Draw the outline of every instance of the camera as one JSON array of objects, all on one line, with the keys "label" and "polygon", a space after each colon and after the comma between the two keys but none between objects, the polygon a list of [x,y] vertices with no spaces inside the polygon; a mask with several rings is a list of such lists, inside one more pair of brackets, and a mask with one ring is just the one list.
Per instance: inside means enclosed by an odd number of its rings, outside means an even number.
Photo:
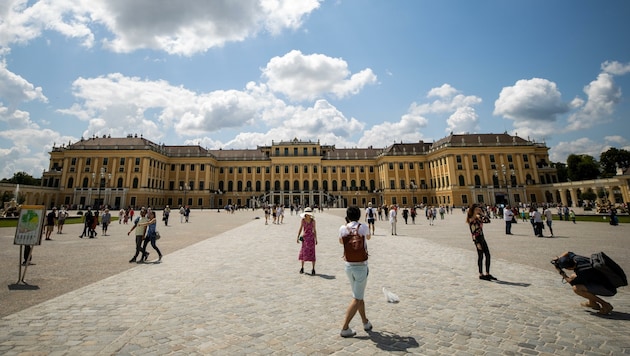
[{"label": "camera", "polygon": [[559,259],[554,259],[549,262],[556,267],[556,268],[561,269],[563,268],[561,267]]}]

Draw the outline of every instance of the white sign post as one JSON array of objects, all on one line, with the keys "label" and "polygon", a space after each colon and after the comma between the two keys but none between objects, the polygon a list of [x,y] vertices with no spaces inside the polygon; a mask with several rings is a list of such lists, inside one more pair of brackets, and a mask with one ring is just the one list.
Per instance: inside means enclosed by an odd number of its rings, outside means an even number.
[{"label": "white sign post", "polygon": [[[24,278],[32,255],[33,249],[35,245],[41,245],[41,241],[45,217],[46,210],[44,206],[34,205],[24,205],[21,208],[14,240],[14,245],[20,245],[19,274],[19,278],[17,284],[24,283]],[[28,248],[28,254],[25,258],[24,270],[22,272],[22,265],[21,261],[24,249],[24,248]]]}]

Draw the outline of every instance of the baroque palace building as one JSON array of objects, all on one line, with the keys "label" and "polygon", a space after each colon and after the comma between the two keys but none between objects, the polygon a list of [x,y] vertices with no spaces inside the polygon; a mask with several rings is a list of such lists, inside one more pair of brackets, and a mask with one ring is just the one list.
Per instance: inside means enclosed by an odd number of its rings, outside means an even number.
[{"label": "baroque palace building", "polygon": [[[175,208],[186,204],[193,208],[221,208],[228,204],[255,207],[276,203],[344,207],[351,205],[365,206],[370,202],[375,205],[392,204],[407,206],[419,204],[461,206],[476,202],[488,204],[539,204],[545,202],[572,205],[578,201],[578,189],[559,184],[556,169],[550,165],[547,145],[504,133],[500,134],[452,134],[435,142],[395,143],[385,148],[344,148],[296,139],[248,149],[206,149],[197,145],[173,146],[158,144],[135,134],[119,138],[105,136],[86,139],[52,148],[49,169],[42,174],[42,185],[56,192],[43,203],[53,206],[62,204],[79,209],[89,206],[131,207],[150,206],[158,209],[168,205]],[[628,182],[623,188],[616,187],[627,200]]]}]

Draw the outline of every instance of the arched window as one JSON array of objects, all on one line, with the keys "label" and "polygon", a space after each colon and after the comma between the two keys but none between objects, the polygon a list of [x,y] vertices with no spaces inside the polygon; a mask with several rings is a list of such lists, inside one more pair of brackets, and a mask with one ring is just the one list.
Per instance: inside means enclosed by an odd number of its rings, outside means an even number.
[{"label": "arched window", "polygon": [[319,191],[319,185],[317,180],[314,180],[313,183],[313,190],[317,191],[318,189]]},{"label": "arched window", "polygon": [[265,191],[270,191],[271,189],[271,182],[269,181],[265,181]]},{"label": "arched window", "polygon": [[475,186],[481,186],[481,180],[479,175],[475,175],[474,179],[475,181]]},{"label": "arched window", "polygon": [[231,192],[234,190],[234,182],[232,181],[228,181],[228,191]]},{"label": "arched window", "polygon": [[308,191],[309,189],[309,181],[307,180],[306,179],[303,183],[303,189],[304,191]]},{"label": "arched window", "polygon": [[243,190],[243,183],[242,181],[238,181],[237,184],[237,191],[240,192]]},{"label": "arched window", "polygon": [[[300,190],[299,185],[299,181],[297,180],[296,179],[293,183],[293,189],[294,191],[298,191]],[[289,189],[287,184],[287,190]]]},{"label": "arched window", "polygon": [[118,188],[122,188],[123,186],[123,178],[121,177],[119,177],[117,181],[117,186]]},{"label": "arched window", "polygon": [[89,185],[89,181],[87,177],[83,179],[82,187],[85,188],[87,188]]},{"label": "arched window", "polygon": [[133,180],[133,183],[132,188],[137,189],[139,185],[139,180],[136,176]]},{"label": "arched window", "polygon": [[260,181],[256,181],[256,192],[260,192],[261,190],[261,183]]},{"label": "arched window", "polygon": [[459,175],[458,180],[459,178],[459,186],[465,186],[465,179],[463,175]]},{"label": "arched window", "polygon": [[281,190],[281,184],[279,180],[276,180],[274,183],[274,190],[278,191]]},{"label": "arched window", "polygon": [[337,180],[333,180],[332,183],[333,191],[337,191],[338,189],[338,184]]},{"label": "arched window", "polygon": [[328,181],[326,180],[324,180],[322,184],[323,190],[328,191]]},{"label": "arched window", "polygon": [[74,181],[73,177],[71,177],[68,179],[67,188],[71,189],[72,188],[73,188]]}]

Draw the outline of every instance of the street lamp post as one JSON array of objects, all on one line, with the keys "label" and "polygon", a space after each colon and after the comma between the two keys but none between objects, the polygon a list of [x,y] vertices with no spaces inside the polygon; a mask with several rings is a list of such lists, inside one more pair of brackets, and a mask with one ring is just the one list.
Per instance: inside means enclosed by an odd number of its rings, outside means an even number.
[{"label": "street lamp post", "polygon": [[414,201],[415,197],[415,193],[418,187],[415,183],[415,181],[411,181],[410,184],[410,188],[412,192],[412,204],[414,208],[416,204],[416,201]]},{"label": "street lamp post", "polygon": [[180,191],[183,191],[184,195],[184,200],[183,204],[184,206],[188,205],[186,197],[187,196],[187,192],[191,189],[189,185],[179,186]]},{"label": "street lamp post", "polygon": [[[107,174],[104,172],[106,171],[105,167],[101,167],[100,170],[100,174],[97,176],[99,177],[98,184],[98,194],[97,205],[99,206],[95,207],[100,210],[100,205],[104,205],[102,204],[101,203],[101,189],[105,184],[106,186],[107,181],[111,180],[112,176],[112,174],[111,173]],[[97,175],[94,171],[92,174],[93,181],[96,182]],[[107,176],[107,180],[105,179]]]},{"label": "street lamp post", "polygon": [[[510,202],[509,187],[511,184],[511,180],[509,184],[507,178],[507,167],[503,164],[501,164],[501,171],[506,189],[507,199],[507,205],[510,205]],[[499,171],[495,170],[494,173],[498,180],[499,178]],[[511,172],[511,178],[515,173],[514,169],[511,169],[510,174]],[[500,184],[499,182],[499,186],[500,188]]]}]

